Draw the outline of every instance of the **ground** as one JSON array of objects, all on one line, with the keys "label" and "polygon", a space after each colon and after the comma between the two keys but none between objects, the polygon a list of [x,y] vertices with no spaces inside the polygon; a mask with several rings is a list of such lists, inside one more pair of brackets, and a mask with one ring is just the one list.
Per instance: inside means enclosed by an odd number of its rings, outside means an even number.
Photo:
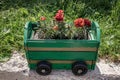
[{"label": "ground", "polygon": [[43,76],[39,75],[34,71],[36,70],[29,70],[28,66],[27,61],[23,56],[15,51],[11,58],[7,62],[1,63],[0,64],[0,80],[119,80],[120,78],[120,64],[117,64],[104,61],[106,60],[101,60],[97,62],[95,70],[91,71],[87,71],[89,72],[85,75],[83,76],[76,76],[72,74],[71,70],[53,70],[51,74],[47,76]]}]

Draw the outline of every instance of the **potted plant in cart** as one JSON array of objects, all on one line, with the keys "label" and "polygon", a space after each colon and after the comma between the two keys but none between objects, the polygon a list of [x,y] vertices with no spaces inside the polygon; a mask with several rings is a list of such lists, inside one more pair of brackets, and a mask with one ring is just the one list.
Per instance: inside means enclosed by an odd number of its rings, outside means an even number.
[{"label": "potted plant in cart", "polygon": [[[88,32],[90,28],[91,24],[91,21],[87,19],[81,18],[76,19],[74,20],[74,24],[70,23],[66,23],[64,20],[64,14],[63,10],[58,10],[58,11],[54,17],[55,18],[51,21],[53,22],[47,23],[46,22],[46,18],[44,16],[40,17],[40,21],[38,21],[38,25],[39,24],[37,27],[37,25],[33,28],[36,28],[36,26],[38,31],[37,32],[39,31],[38,35],[39,34],[40,34],[39,39],[88,39]],[[38,30],[38,26],[40,28],[39,30]],[[43,34],[44,32],[44,37],[42,36]]]},{"label": "potted plant in cart", "polygon": [[88,70],[89,69],[93,70],[95,67],[95,62],[97,58],[97,55],[100,42],[100,34],[99,25],[95,22],[90,21],[89,19],[79,18],[75,19],[72,23],[70,22],[65,22],[64,17],[64,11],[59,9],[55,15],[53,20],[48,22],[46,17],[42,16],[38,22],[27,22],[25,26],[24,33],[24,46],[26,51],[26,55],[29,65],[30,69],[36,69],[37,73],[41,74],[42,75],[46,75],[50,74],[51,70],[54,69],[71,69],[74,74],[77,75],[84,75]]}]

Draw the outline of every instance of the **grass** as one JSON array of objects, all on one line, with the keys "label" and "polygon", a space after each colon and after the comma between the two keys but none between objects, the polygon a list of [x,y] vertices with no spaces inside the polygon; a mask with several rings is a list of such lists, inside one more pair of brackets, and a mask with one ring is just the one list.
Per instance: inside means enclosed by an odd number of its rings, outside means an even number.
[{"label": "grass", "polygon": [[100,26],[101,30],[101,43],[99,51],[99,56],[103,58],[108,58],[113,61],[120,61],[120,31],[119,33],[120,25],[120,14],[119,16],[120,10],[120,0],[70,0],[72,1],[66,0],[3,0],[1,1],[0,2],[0,61],[3,61],[7,59],[11,56],[11,53],[15,50],[22,52],[24,52],[23,45],[23,33],[24,26],[27,21],[35,21],[39,20],[39,17],[44,15],[48,19],[49,19],[55,14],[58,9],[63,9],[65,12],[65,20],[68,21],[74,20],[75,18],[82,17],[88,18],[90,19],[98,22]]}]

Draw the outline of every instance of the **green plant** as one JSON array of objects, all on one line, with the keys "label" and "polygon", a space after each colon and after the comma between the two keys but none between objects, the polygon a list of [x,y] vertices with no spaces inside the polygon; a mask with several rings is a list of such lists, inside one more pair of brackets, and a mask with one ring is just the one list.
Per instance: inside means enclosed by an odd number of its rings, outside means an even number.
[{"label": "green plant", "polygon": [[58,10],[55,16],[54,15],[54,19],[50,19],[53,21],[46,21],[46,18],[43,16],[40,17],[40,21],[38,21],[36,26],[33,28],[35,31],[35,33],[39,32],[38,34],[38,38],[41,39],[88,39],[88,34],[89,30],[91,27],[91,21],[87,19],[79,18],[75,20],[74,19],[74,23],[73,25],[73,20],[71,24],[69,23],[65,23],[67,22],[63,19],[65,18],[64,15],[64,11],[62,10]]}]

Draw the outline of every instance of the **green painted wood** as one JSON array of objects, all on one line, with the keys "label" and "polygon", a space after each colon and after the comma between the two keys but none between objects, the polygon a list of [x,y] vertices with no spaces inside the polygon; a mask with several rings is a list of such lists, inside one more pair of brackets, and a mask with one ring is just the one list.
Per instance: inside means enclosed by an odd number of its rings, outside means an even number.
[{"label": "green painted wood", "polygon": [[94,70],[96,65],[97,64],[93,64],[91,67],[91,70]]},{"label": "green painted wood", "polygon": [[25,51],[26,55],[25,53],[26,59],[29,59],[29,56],[28,51]]},{"label": "green painted wood", "polygon": [[53,60],[51,59],[55,60],[53,59],[60,60],[96,60],[95,57],[96,59],[97,52],[68,52],[70,51],[65,52],[55,51],[48,51],[50,52],[45,51],[39,52],[41,51],[29,51],[27,54],[29,55],[29,59],[32,59],[45,60],[47,59],[50,60],[48,59]]},{"label": "green painted wood", "polygon": [[24,30],[24,45],[26,48],[27,44],[26,46],[27,40],[27,36],[28,28],[27,30],[29,23],[28,21],[25,25]]},{"label": "green painted wood", "polygon": [[28,47],[53,47],[57,48],[66,47],[98,47],[99,43],[96,41],[89,41],[85,40],[87,41],[75,40],[38,40],[40,41],[36,40],[32,41],[34,40],[29,40],[27,41]]},{"label": "green painted wood", "polygon": [[91,30],[95,32],[93,34],[95,39],[100,42],[100,31],[99,24],[96,22],[92,22]]},{"label": "green painted wood", "polygon": [[32,23],[31,22],[27,22],[25,25],[24,30],[24,45],[26,48],[27,44],[27,40],[31,38],[30,37],[32,33]]},{"label": "green painted wood", "polygon": [[[68,70],[71,69],[71,64],[52,64],[52,69],[64,69]],[[30,69],[36,69],[36,64],[29,64]],[[91,65],[87,65],[88,69],[90,70],[94,69],[90,67],[94,65],[95,64]]]}]

